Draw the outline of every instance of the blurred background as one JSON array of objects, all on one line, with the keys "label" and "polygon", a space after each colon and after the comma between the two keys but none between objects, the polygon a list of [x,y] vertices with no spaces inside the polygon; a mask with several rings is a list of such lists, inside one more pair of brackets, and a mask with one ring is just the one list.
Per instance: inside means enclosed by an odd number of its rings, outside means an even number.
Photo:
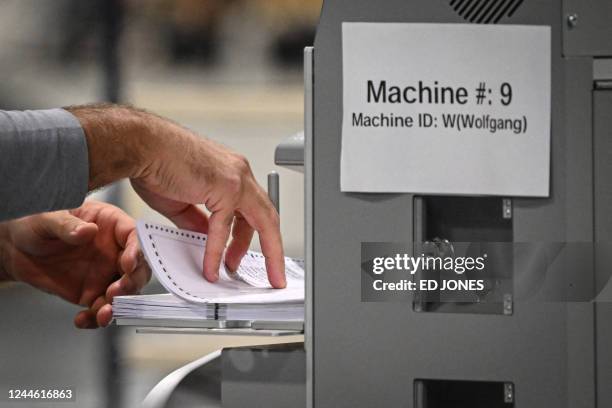
[{"label": "blurred background", "polygon": [[[274,170],[280,173],[281,223],[286,255],[303,257],[303,180],[301,174],[276,167],[273,162],[274,147],[284,138],[303,129],[303,98],[302,53],[305,46],[312,45],[322,0],[0,0],[0,109],[38,109],[101,101],[130,103],[170,118],[247,156],[259,182],[265,186],[267,173]],[[175,368],[222,346],[269,343],[271,339],[215,336],[136,334],[133,329],[115,328],[81,332],[73,327],[72,320],[79,308],[23,285],[9,284],[0,287],[1,332],[0,341],[0,406],[13,407],[6,399],[6,390],[11,387],[73,387],[77,402],[50,404],[44,406],[113,407],[135,407],[156,383]],[[95,193],[96,198],[117,203],[133,217],[165,222],[160,216],[147,208],[125,183]],[[146,292],[161,292],[158,284],[151,282]],[[253,249],[258,249],[258,241],[253,241]]]}]

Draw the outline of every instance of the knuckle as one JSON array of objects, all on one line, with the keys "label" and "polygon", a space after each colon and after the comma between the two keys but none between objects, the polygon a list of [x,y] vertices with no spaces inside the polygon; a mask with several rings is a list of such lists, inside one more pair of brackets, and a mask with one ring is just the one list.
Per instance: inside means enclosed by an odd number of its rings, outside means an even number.
[{"label": "knuckle", "polygon": [[238,154],[233,154],[230,165],[232,170],[231,172],[241,179],[241,180],[245,180],[249,178],[252,174],[250,164],[248,160],[245,156]]},{"label": "knuckle", "polygon": [[244,156],[240,154],[235,154],[234,159],[234,164],[236,169],[239,174],[243,175],[247,175],[251,172],[250,164],[247,158]]},{"label": "knuckle", "polygon": [[250,165],[246,157],[236,153],[232,153],[223,173],[223,181],[225,194],[225,198],[236,203],[241,199],[248,187],[252,178],[252,173]]},{"label": "knuckle", "polygon": [[238,195],[241,193],[242,189],[242,179],[240,176],[235,174],[232,174],[227,176],[226,181],[226,187],[231,195]]}]

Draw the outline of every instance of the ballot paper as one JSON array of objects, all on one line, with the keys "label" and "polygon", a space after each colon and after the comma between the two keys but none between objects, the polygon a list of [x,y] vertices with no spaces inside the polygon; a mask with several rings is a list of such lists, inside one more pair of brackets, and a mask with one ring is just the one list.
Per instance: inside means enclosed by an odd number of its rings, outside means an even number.
[{"label": "ballot paper", "polygon": [[137,225],[137,233],[145,257],[154,275],[169,293],[153,295],[123,296],[115,297],[113,301],[113,313],[116,318],[147,319],[212,320],[232,320],[303,321],[304,311],[304,276],[303,261],[285,257],[287,287],[283,289],[273,289],[268,282],[264,257],[261,253],[250,251],[245,255],[237,271],[232,273],[226,269],[223,261],[220,268],[218,281],[214,283],[209,282],[203,277],[202,268],[208,235],[147,222],[139,221]]},{"label": "ballot paper", "polygon": [[113,302],[113,313],[115,318],[143,319],[161,319],[179,321],[222,320],[231,321],[251,321],[255,320],[266,321],[303,321],[304,315],[304,309],[303,302],[287,303],[255,304],[241,304],[231,303],[227,304],[213,303],[198,304],[185,301],[172,294],[166,294],[122,296],[116,297]]},{"label": "ballot paper", "polygon": [[137,225],[137,233],[146,259],[156,277],[169,292],[187,301],[195,303],[279,303],[304,302],[304,278],[303,261],[285,257],[287,285],[285,289],[272,289],[268,281],[265,265],[265,258],[260,252],[248,251],[236,272],[232,273],[228,271],[222,261],[219,272],[219,281],[212,283],[203,278],[203,261],[208,235],[141,221]]}]

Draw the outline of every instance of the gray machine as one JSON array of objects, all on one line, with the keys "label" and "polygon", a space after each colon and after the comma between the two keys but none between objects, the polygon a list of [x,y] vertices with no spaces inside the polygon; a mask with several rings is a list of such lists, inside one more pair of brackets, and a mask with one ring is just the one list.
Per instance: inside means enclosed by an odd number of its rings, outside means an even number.
[{"label": "gray machine", "polygon": [[[222,381],[224,406],[310,407],[511,408],[612,408],[612,303],[592,300],[612,290],[607,284],[612,257],[612,205],[612,2],[605,0],[325,0],[314,46],[305,52],[305,131],[277,147],[275,162],[304,172],[307,286],[304,354],[299,346],[268,350],[225,350]],[[340,162],[342,115],[342,22],[397,22],[543,25],[552,27],[551,188],[548,198],[421,196],[409,194],[370,194],[340,192]],[[438,237],[452,242],[573,243],[588,249],[567,260],[567,269],[547,269],[515,257],[509,262],[524,278],[543,278],[546,297],[520,302],[512,291],[504,293],[502,307],[492,308],[469,302],[438,304],[430,299],[405,302],[362,302],[361,297],[360,251],[362,242],[421,242]]]},{"label": "gray machine", "polygon": [[[306,53],[306,110],[305,147],[307,299],[309,303],[306,325],[307,407],[412,407],[417,408],[494,407],[612,407],[612,304],[587,301],[516,302],[509,313],[485,313],[468,306],[446,311],[419,309],[411,302],[361,302],[360,242],[414,241],[441,236],[452,241],[562,242],[581,243],[612,241],[612,3],[608,0],[351,0],[328,0],[324,3],[314,48]],[[349,194],[340,192],[340,163],[342,104],[342,67],[341,22],[417,22],[546,25],[552,28],[552,84],[551,191],[550,198],[432,197],[403,194]],[[557,277],[559,290],[596,293],[604,286],[610,262],[608,252],[596,249],[566,276]],[[555,275],[547,277],[555,287]]]}]

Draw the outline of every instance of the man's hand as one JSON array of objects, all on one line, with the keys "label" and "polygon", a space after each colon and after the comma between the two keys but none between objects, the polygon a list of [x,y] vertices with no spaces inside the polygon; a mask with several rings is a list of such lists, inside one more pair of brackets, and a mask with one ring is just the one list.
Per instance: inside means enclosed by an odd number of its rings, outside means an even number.
[{"label": "man's hand", "polygon": [[3,270],[9,279],[25,282],[39,289],[59,296],[70,302],[88,308],[75,315],[75,325],[80,328],[91,328],[108,325],[112,318],[111,302],[114,296],[136,294],[150,279],[150,271],[139,250],[134,222],[130,217],[118,208],[104,203],[89,201],[76,210],[44,213],[7,222],[0,224],[0,251]]},{"label": "man's hand", "polygon": [[[154,209],[171,219],[178,227],[207,233],[209,237],[203,266],[204,276],[210,281],[218,280],[218,271],[231,230],[232,240],[225,254],[225,265],[232,271],[237,269],[250,244],[254,231],[258,232],[270,283],[277,288],[285,287],[284,260],[278,214],[263,189],[257,184],[247,160],[243,157],[212,141],[199,137],[188,130],[172,122],[148,113],[125,107],[115,106],[86,106],[68,108],[80,121],[87,135],[90,164],[90,189],[95,189],[120,178],[129,177],[136,192]],[[211,213],[209,217],[195,205],[203,203]]]}]

